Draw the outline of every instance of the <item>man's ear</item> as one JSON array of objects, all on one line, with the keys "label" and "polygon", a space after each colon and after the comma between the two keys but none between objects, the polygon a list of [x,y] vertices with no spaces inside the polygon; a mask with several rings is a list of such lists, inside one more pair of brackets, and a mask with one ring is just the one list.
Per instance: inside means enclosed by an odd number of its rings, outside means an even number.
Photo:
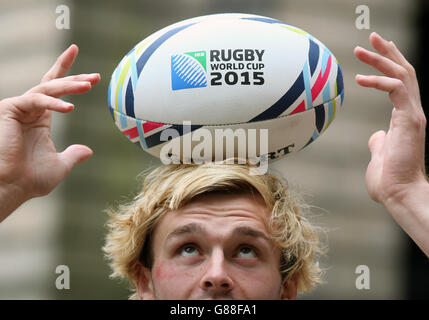
[{"label": "man's ear", "polygon": [[297,291],[298,283],[297,278],[298,277],[294,276],[292,278],[287,281],[285,280],[283,281],[281,289],[280,299],[285,300],[296,300],[297,296]]},{"label": "man's ear", "polygon": [[137,290],[138,298],[141,300],[155,300],[153,286],[151,275],[151,273],[149,269],[140,264],[139,267],[139,274],[137,282]]}]

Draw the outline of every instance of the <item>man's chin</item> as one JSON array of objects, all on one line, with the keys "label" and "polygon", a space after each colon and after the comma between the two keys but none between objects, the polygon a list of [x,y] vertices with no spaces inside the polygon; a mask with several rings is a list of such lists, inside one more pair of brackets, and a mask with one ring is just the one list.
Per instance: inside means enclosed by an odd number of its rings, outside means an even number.
[{"label": "man's chin", "polygon": [[231,296],[210,296],[208,297],[207,296],[203,297],[196,298],[193,300],[234,300],[237,299]]}]

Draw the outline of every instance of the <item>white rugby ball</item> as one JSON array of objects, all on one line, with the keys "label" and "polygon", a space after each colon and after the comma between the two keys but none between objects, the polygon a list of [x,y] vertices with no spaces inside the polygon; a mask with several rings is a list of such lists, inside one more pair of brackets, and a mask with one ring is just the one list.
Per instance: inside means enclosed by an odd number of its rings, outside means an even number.
[{"label": "white rugby ball", "polygon": [[[270,161],[289,153],[299,151],[315,140],[328,128],[343,102],[344,90],[341,68],[336,59],[326,46],[305,31],[274,19],[257,15],[228,13],[197,17],[176,23],[156,32],[140,42],[121,60],[111,77],[108,94],[109,109],[116,125],[125,136],[151,154],[162,159],[166,157],[189,160],[188,156],[206,138],[211,136],[212,153],[200,147],[198,154],[204,160],[213,159],[217,147],[216,132],[227,132],[237,134],[234,141],[238,142],[238,130],[256,131],[256,139],[252,134],[247,137],[248,149],[254,147],[258,156],[266,155]],[[169,147],[174,141],[182,144],[180,149]],[[268,131],[268,141],[263,140],[262,130]]]}]

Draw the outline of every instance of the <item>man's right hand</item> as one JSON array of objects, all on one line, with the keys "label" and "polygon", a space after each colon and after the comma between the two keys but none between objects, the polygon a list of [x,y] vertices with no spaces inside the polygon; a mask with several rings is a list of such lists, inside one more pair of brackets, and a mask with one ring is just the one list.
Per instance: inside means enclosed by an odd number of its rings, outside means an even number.
[{"label": "man's right hand", "polygon": [[383,75],[356,76],[356,80],[359,85],[376,89],[387,92],[393,105],[392,115],[388,132],[378,131],[372,135],[368,143],[371,153],[371,159],[366,174],[366,185],[370,197],[383,205],[396,221],[410,236],[423,251],[429,256],[429,186],[425,169],[425,140],[426,118],[420,101],[419,87],[414,69],[394,44],[382,38],[377,33],[371,33],[370,38],[371,45],[379,52],[372,52],[360,47],[355,48],[355,54],[358,59],[380,71]]},{"label": "man's right hand", "polygon": [[86,74],[64,77],[74,61],[78,53],[77,45],[72,45],[59,57],[53,66],[42,79],[41,83],[20,96],[6,99],[0,101],[0,222],[24,202],[31,198],[45,195],[51,192],[70,172],[74,166],[89,158],[93,152],[89,147],[82,145],[71,145],[65,151],[58,153],[50,137],[51,117],[51,111],[67,113],[74,109],[74,105],[58,98],[62,96],[72,94],[81,94],[89,91],[100,79],[100,74]]}]

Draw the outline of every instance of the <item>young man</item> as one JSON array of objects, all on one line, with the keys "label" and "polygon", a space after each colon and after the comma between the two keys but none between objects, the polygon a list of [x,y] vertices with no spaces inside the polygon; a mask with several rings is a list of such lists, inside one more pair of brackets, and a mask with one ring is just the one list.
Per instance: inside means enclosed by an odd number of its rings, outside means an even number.
[{"label": "young man", "polygon": [[[112,212],[105,249],[113,270],[113,276],[128,277],[137,292],[131,298],[150,299],[212,299],[221,298],[244,299],[295,299],[298,291],[310,290],[319,281],[320,271],[316,259],[319,250],[316,230],[307,222],[287,190],[278,179],[268,174],[256,177],[249,175],[246,168],[229,165],[208,164],[201,166],[179,165],[159,168],[148,176],[143,189],[133,202]],[[414,70],[394,45],[374,33],[369,38],[378,55],[357,46],[355,53],[358,58],[381,71],[385,76],[357,76],[356,80],[361,85],[387,91],[394,106],[389,133],[379,131],[372,136],[369,142],[372,158],[367,171],[366,179],[368,191],[373,200],[380,202],[386,207],[395,219],[425,252],[429,255],[429,185],[426,178],[424,160],[425,117],[420,103],[419,90]]]},{"label": "young man", "polygon": [[320,251],[317,231],[305,218],[287,187],[277,178],[271,175],[250,175],[249,166],[213,163],[201,165],[176,165],[162,166],[154,170],[145,180],[143,189],[133,202],[110,212],[109,231],[104,249],[114,271],[113,276],[128,277],[132,285],[138,291],[131,298],[150,299],[295,299],[298,291],[310,291],[320,280],[321,271],[316,260]]},{"label": "young man", "polygon": [[[111,242],[106,244],[106,249],[112,260],[117,275],[126,275],[135,281],[139,298],[175,297],[175,293],[185,297],[215,298],[220,297],[250,297],[250,289],[243,284],[246,268],[234,262],[233,267],[226,263],[226,257],[247,261],[258,251],[252,249],[248,243],[229,252],[227,244],[232,243],[241,236],[259,235],[258,239],[269,238],[265,248],[274,252],[270,257],[272,264],[258,265],[267,272],[255,273],[252,283],[259,287],[263,284],[268,284],[260,298],[294,298],[298,287],[306,288],[305,273],[286,271],[282,266],[290,266],[298,256],[280,254],[290,248],[279,244],[271,232],[276,230],[275,225],[265,224],[273,200],[267,197],[250,183],[243,189],[235,189],[231,199],[215,190],[201,196],[193,195],[191,201],[180,202],[170,208],[169,214],[150,226],[143,224],[139,214],[128,216],[122,226],[127,234],[128,224],[134,223],[141,234],[136,233],[129,240],[135,258],[141,256],[133,269],[124,269],[128,264],[117,264],[126,253],[115,251]],[[366,174],[367,189],[372,199],[383,204],[393,217],[425,253],[429,256],[429,187],[424,166],[424,149],[426,120],[421,105],[415,71],[392,42],[387,41],[374,33],[370,36],[371,45],[380,53],[374,53],[359,47],[355,49],[356,57],[382,72],[384,76],[357,76],[356,81],[362,86],[374,88],[388,92],[394,106],[390,127],[387,133],[380,131],[374,134],[368,142],[372,157]],[[42,79],[42,83],[21,96],[2,100],[0,106],[0,221],[4,219],[23,202],[31,198],[49,193],[70,171],[74,166],[90,157],[93,153],[87,146],[72,145],[61,153],[57,153],[49,136],[50,111],[70,112],[74,107],[57,98],[63,95],[87,92],[99,79],[99,74],[64,77],[77,55],[77,47],[73,45],[61,55],[55,65]],[[198,246],[193,242],[178,249],[176,259],[202,259],[202,252],[214,262],[207,264],[202,262],[186,270],[167,266],[175,266],[168,254],[166,245],[187,234],[192,234],[199,239]],[[215,286],[214,280],[195,280],[204,279],[206,270],[221,273],[226,272],[227,266],[235,277],[217,282],[221,289],[211,293],[204,293],[194,288],[199,285],[207,291]],[[194,218],[202,217],[199,221],[193,221],[184,226],[178,224],[177,217],[187,218],[195,208],[203,208]],[[229,219],[235,216],[249,217],[251,225],[241,225]],[[183,291],[178,291],[183,284],[171,281],[178,277],[183,280],[188,279],[191,285]],[[133,205],[137,212],[150,203],[150,199],[142,203],[137,201]],[[139,248],[147,239],[135,238],[150,233],[148,248]],[[174,177],[183,167],[177,167],[169,175]],[[235,283],[240,290],[232,292],[231,283]],[[216,218],[217,214],[226,216],[222,223]],[[121,234],[121,230],[114,226],[116,235]],[[312,261],[313,249],[307,257]],[[237,207],[246,209],[237,213]],[[199,243],[205,243],[204,251]],[[278,266],[274,274],[272,268]],[[270,276],[262,279],[262,274]],[[108,237],[115,238],[112,232]],[[317,281],[306,281],[313,284]],[[307,265],[315,265],[313,261]]]}]

